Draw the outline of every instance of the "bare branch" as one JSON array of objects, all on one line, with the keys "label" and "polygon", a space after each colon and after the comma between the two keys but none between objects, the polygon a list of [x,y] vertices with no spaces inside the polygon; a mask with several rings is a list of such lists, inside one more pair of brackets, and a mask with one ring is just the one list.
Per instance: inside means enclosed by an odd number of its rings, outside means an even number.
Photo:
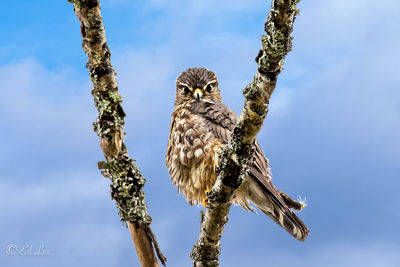
[{"label": "bare branch", "polygon": [[271,94],[275,88],[278,75],[282,71],[284,58],[292,47],[292,39],[291,34],[295,17],[298,13],[296,6],[299,0],[272,0],[272,5],[265,24],[265,30],[266,34],[262,36],[262,47],[256,59],[258,66],[258,70],[253,80],[243,91],[245,98],[244,106],[239,120],[233,131],[232,138],[222,151],[217,181],[208,196],[210,206],[202,216],[199,238],[192,251],[191,257],[194,262],[193,266],[200,267],[219,266],[220,239],[227,221],[230,208],[235,191],[239,188],[243,181],[244,175],[251,165],[254,152],[252,148],[256,137],[262,126],[268,111],[268,106]]},{"label": "bare branch", "polygon": [[99,168],[104,170],[102,174],[111,179],[111,196],[116,202],[121,220],[127,223],[134,242],[138,257],[143,267],[154,267],[159,265],[154,253],[154,248],[162,264],[165,265],[166,259],[162,254],[150,226],[151,218],[147,210],[144,193],[142,189],[145,183],[145,179],[135,164],[133,159],[129,158],[128,152],[124,143],[124,134],[123,127],[125,114],[121,105],[122,98],[118,92],[118,87],[116,79],[116,72],[111,64],[110,51],[106,42],[105,31],[101,17],[99,0],[67,0],[73,4],[75,12],[81,24],[80,28],[83,39],[82,46],[88,58],[87,66],[93,86],[92,94],[94,98],[95,105],[99,113],[98,117],[94,125],[94,129],[100,138],[100,146],[107,161],[98,163]]}]

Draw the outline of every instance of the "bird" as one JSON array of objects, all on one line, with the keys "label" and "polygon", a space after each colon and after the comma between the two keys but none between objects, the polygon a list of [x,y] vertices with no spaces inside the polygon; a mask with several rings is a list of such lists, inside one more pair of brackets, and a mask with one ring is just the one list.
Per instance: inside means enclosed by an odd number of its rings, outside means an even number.
[{"label": "bird", "polygon": [[[202,203],[207,207],[207,194],[216,182],[217,176],[217,169],[219,165],[222,148],[230,141],[233,130],[238,120],[237,115],[227,106],[222,101],[217,76],[214,72],[203,67],[191,67],[180,73],[176,80],[176,93],[165,159],[169,174],[172,182],[185,197],[190,205],[198,205]],[[285,193],[279,190],[273,185],[269,162],[256,139],[254,146],[254,156],[252,165],[249,171],[245,176],[242,184],[235,193],[233,203],[239,205],[245,210],[254,211],[253,205],[269,217],[299,241],[304,241],[309,234],[309,229],[295,213],[305,208],[305,203],[301,201],[295,201]]]}]

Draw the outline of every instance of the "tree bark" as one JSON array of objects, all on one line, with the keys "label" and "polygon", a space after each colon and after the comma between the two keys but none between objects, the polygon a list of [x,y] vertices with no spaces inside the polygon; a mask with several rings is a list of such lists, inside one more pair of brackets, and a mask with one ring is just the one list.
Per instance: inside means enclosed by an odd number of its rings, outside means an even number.
[{"label": "tree bark", "polygon": [[74,5],[74,10],[80,22],[80,28],[83,39],[82,46],[88,58],[87,66],[93,86],[92,94],[94,98],[95,105],[99,113],[96,122],[93,123],[95,131],[100,138],[100,145],[107,162],[99,162],[98,166],[104,176],[111,179],[111,196],[116,202],[122,221],[127,223],[134,242],[138,257],[143,267],[154,267],[159,266],[154,250],[162,264],[165,265],[166,259],[162,254],[150,226],[151,218],[147,210],[144,193],[142,189],[145,183],[145,179],[135,164],[133,159],[129,157],[124,141],[124,134],[123,127],[125,114],[121,105],[122,99],[119,93],[116,78],[116,73],[110,61],[111,54],[106,41],[105,31],[101,15],[99,0],[67,0]]},{"label": "tree bark", "polygon": [[283,70],[283,61],[288,52],[292,49],[292,39],[291,34],[295,18],[299,11],[296,7],[299,0],[272,0],[272,5],[265,24],[265,34],[261,37],[262,46],[256,58],[258,69],[252,82],[246,86],[243,92],[245,99],[244,107],[238,122],[233,131],[231,140],[224,148],[221,154],[221,160],[218,170],[217,180],[208,196],[209,207],[202,213],[199,238],[192,250],[191,255],[194,267],[212,267],[219,266],[220,240],[224,230],[235,191],[239,188],[243,181],[245,175],[252,163],[254,151],[253,146],[256,136],[260,130],[267,114],[270,97],[275,88],[278,75]]}]

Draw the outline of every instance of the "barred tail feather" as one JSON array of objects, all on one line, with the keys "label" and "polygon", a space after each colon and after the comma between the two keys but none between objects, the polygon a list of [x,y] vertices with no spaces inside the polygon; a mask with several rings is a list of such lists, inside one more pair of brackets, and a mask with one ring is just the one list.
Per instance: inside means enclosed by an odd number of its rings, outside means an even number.
[{"label": "barred tail feather", "polygon": [[266,209],[262,207],[256,205],[261,211],[267,215],[272,219],[290,234],[298,240],[303,241],[308,237],[309,231],[305,224],[293,212],[289,210],[284,211],[277,207],[273,207],[271,211],[270,207]]},{"label": "barred tail feather", "polygon": [[260,210],[272,219],[279,225],[295,238],[300,241],[304,241],[308,236],[310,231],[301,219],[290,209],[282,198],[278,190],[270,182],[267,187],[262,183],[255,179],[256,183],[252,183],[250,197],[250,201]]}]

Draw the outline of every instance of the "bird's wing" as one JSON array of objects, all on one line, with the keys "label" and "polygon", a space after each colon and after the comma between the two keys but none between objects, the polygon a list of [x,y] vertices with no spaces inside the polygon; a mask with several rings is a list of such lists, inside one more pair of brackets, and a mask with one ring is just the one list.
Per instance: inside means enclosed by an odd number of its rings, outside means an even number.
[{"label": "bird's wing", "polygon": [[249,178],[254,180],[260,187],[262,194],[271,202],[264,201],[257,196],[253,198],[253,203],[263,212],[271,218],[289,233],[297,239],[304,242],[310,232],[304,223],[290,208],[301,209],[301,204],[293,200],[284,193],[278,190],[273,184],[271,180],[271,176],[268,159],[264,155],[263,151],[257,142],[255,143],[256,149],[253,164],[250,173]]},{"label": "bird's wing", "polygon": [[218,103],[209,101],[192,102],[187,108],[194,114],[198,115],[205,119],[205,122],[210,130],[214,135],[214,136],[222,141],[226,144],[230,140],[233,129],[235,126],[238,119],[236,114],[228,107],[222,103]]},{"label": "bird's wing", "polygon": [[[204,118],[209,130],[213,133],[215,137],[223,141],[224,144],[228,143],[231,138],[232,132],[238,120],[237,115],[228,107],[222,103],[204,101],[199,102],[194,102],[188,107],[193,114],[199,115]],[[278,202],[284,205],[284,200],[280,197],[279,192],[274,186],[271,181],[271,176],[269,163],[257,141],[254,143],[255,151],[253,164],[250,170],[251,174],[257,179],[272,193],[277,195]]]},{"label": "bird's wing", "polygon": [[[269,162],[257,141],[255,141],[255,152],[252,167],[251,166],[249,177],[254,180],[268,200],[264,203],[254,203],[258,208],[270,217],[281,226],[296,238],[303,241],[307,236],[309,231],[303,222],[289,209],[288,202],[283,199],[279,190],[272,184],[270,168]],[[202,101],[198,102],[194,102],[190,105],[188,107],[193,114],[196,114],[204,118],[209,130],[213,133],[215,137],[223,141],[225,144],[229,142],[233,130],[238,120],[237,115],[228,107],[222,103],[211,102],[207,101]],[[271,207],[264,207],[263,204],[268,205],[272,202],[274,209],[271,210]],[[293,209],[293,204],[289,206]]]}]

